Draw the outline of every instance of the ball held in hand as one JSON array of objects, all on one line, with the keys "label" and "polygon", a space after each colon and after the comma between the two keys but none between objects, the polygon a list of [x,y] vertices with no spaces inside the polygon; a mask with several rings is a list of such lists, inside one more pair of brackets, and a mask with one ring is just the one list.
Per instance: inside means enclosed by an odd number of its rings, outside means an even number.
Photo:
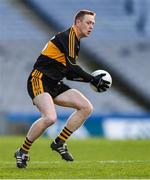
[{"label": "ball held in hand", "polygon": [[112,84],[112,80],[111,76],[107,71],[103,70],[98,70],[94,71],[91,75],[93,76],[93,80],[90,82],[90,86],[92,89],[93,90],[97,92],[103,92],[110,88]]}]

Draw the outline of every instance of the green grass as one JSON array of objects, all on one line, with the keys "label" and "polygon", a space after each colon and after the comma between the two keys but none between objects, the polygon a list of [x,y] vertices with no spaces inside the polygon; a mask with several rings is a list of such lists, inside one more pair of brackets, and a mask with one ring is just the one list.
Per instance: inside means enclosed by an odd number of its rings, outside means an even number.
[{"label": "green grass", "polygon": [[25,137],[4,136],[0,136],[0,179],[6,178],[13,179],[22,179],[20,178],[29,179],[78,179],[88,179],[113,178],[117,179],[122,178],[150,178],[150,140],[122,141],[113,141],[102,139],[73,140],[68,141],[69,148],[75,159],[75,162],[66,162],[61,159],[56,152],[52,152],[49,148],[50,141],[45,136],[36,141],[33,145],[30,153],[31,159],[26,169],[17,169],[15,164],[15,160],[13,157],[14,152],[22,143]]}]

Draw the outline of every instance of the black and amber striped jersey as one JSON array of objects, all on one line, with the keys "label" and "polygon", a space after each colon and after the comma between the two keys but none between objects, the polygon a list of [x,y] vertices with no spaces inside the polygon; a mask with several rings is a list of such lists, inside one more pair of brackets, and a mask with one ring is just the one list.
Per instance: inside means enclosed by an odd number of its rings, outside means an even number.
[{"label": "black and amber striped jersey", "polygon": [[35,69],[37,69],[49,77],[55,80],[60,80],[64,78],[65,76],[67,79],[74,80],[78,80],[86,82],[90,82],[92,78],[90,74],[86,73],[76,62],[78,58],[78,54],[80,49],[80,42],[77,36],[77,32],[74,26],[71,27],[63,32],[61,32],[54,36],[46,45],[42,51],[40,56],[38,58],[34,66]]}]

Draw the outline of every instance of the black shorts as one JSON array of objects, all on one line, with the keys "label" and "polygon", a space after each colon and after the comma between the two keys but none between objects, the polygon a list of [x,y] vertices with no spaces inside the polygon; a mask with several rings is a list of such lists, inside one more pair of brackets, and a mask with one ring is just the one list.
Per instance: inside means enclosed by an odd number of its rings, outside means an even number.
[{"label": "black shorts", "polygon": [[60,81],[54,80],[48,77],[38,70],[36,69],[34,69],[31,73],[28,79],[27,84],[27,89],[29,94],[32,99],[38,95],[44,92],[48,92],[52,97],[53,98],[54,98],[60,94],[70,89],[71,88],[62,82],[64,81]]}]

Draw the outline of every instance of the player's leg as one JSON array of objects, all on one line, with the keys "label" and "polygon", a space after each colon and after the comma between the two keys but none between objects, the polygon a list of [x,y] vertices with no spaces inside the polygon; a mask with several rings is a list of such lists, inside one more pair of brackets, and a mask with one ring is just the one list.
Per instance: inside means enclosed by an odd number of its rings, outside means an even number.
[{"label": "player's leg", "polygon": [[40,136],[41,136],[46,129],[50,126],[56,122],[57,117],[54,105],[53,100],[49,93],[43,93],[34,98],[33,102],[39,110],[41,113],[41,118],[34,122],[28,132],[27,137],[29,139],[33,142],[34,141]]},{"label": "player's leg", "polygon": [[42,135],[44,131],[56,121],[56,113],[53,101],[51,96],[47,93],[42,93],[34,98],[33,101],[34,103],[41,113],[41,118],[34,122],[28,132],[24,142],[22,146],[19,150],[17,150],[15,154],[17,165],[18,168],[25,168],[27,165],[26,161],[30,158],[29,157],[28,153],[30,149],[32,144],[38,137]]},{"label": "player's leg", "polygon": [[69,118],[66,125],[57,138],[52,142],[51,147],[52,149],[57,151],[62,157],[64,159],[68,161],[73,161],[73,158],[66,148],[66,144],[63,148],[64,143],[74,131],[75,131],[82,125],[85,120],[89,115],[92,112],[93,108],[91,104],[87,98],[81,93],[78,91],[74,89],[69,89],[71,90],[66,91],[58,96],[54,99],[55,104],[66,107],[70,107],[76,109],[76,110]]},{"label": "player's leg", "polygon": [[51,125],[56,121],[56,113],[53,100],[50,94],[52,93],[46,93],[50,91],[50,88],[46,86],[50,84],[52,87],[54,86],[53,81],[50,81],[50,83],[49,83],[49,79],[41,72],[36,69],[34,69],[29,76],[27,86],[28,92],[33,101],[34,105],[36,105],[36,106],[41,114],[41,118],[34,122],[28,132],[23,144],[20,149],[16,151],[15,155],[17,164],[17,167],[22,168],[26,167],[27,166],[26,161],[29,159],[28,154],[29,151],[33,142]]},{"label": "player's leg", "polygon": [[71,89],[67,91],[66,91],[58,96],[54,99],[54,103],[58,105],[66,107],[70,107],[76,109],[76,110],[69,118],[67,122],[66,127],[72,132],[76,131],[83,123],[85,120],[93,110],[93,107],[89,100],[85,97],[82,93],[75,89]]}]

